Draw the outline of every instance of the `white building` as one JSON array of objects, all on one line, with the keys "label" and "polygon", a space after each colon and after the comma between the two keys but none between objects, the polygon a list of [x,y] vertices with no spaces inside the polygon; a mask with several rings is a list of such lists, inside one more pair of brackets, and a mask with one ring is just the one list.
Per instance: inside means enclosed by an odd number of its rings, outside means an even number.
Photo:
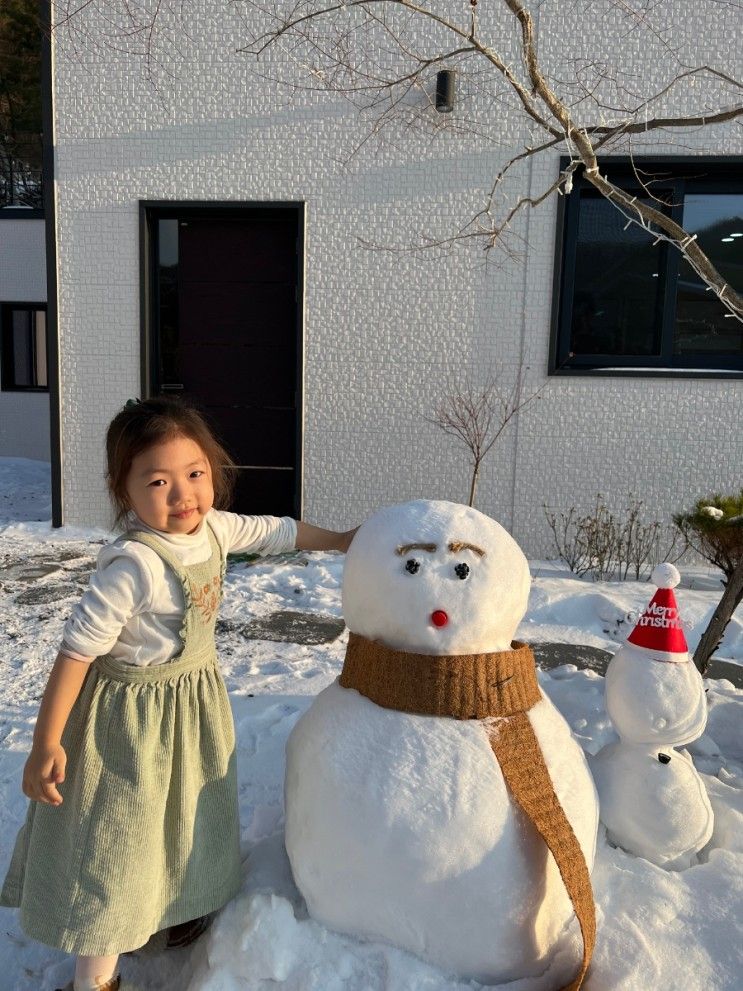
[{"label": "white building", "polygon": [[52,446],[49,394],[50,377],[49,358],[56,362],[54,337],[47,334],[47,237],[54,232],[54,224],[46,222],[52,203],[52,181],[43,182],[37,159],[41,154],[45,171],[51,175],[50,145],[42,145],[40,131],[51,133],[50,66],[49,47],[41,61],[41,76],[37,84],[46,95],[42,123],[29,110],[27,89],[13,90],[14,81],[27,79],[29,54],[23,46],[23,69],[17,74],[10,69],[20,37],[26,42],[23,22],[17,16],[5,20],[0,59],[2,127],[0,146],[0,458],[29,458],[47,462],[51,460]]},{"label": "white building", "polygon": [[[522,210],[513,221],[515,259],[493,251],[486,267],[480,244],[445,253],[369,250],[359,240],[398,246],[451,235],[482,207],[497,173],[528,139],[523,113],[502,82],[489,136],[469,133],[465,121],[483,107],[464,87],[434,140],[399,127],[386,145],[369,144],[345,166],[341,163],[369,132],[369,120],[345,101],[313,91],[289,94],[265,76],[285,67],[237,53],[247,39],[239,5],[207,0],[187,7],[187,32],[166,14],[154,87],[140,58],[105,45],[106,27],[91,7],[75,52],[67,34],[55,37],[53,78],[56,280],[48,316],[60,360],[50,363],[52,404],[61,425],[52,437],[57,522],[100,524],[110,521],[104,485],[104,430],[127,398],[177,389],[206,406],[243,470],[238,510],[296,512],[319,524],[343,526],[357,522],[380,504],[415,497],[467,500],[467,454],[426,420],[455,378],[497,366],[507,386],[523,369],[525,390],[546,389],[502,438],[485,464],[476,505],[506,524],[532,557],[551,553],[542,504],[587,507],[600,491],[620,507],[630,491],[642,497],[649,517],[664,519],[710,491],[739,488],[743,442],[739,428],[743,365],[741,327],[663,244],[657,246],[609,205],[575,186],[569,197],[552,196],[534,210]],[[679,216],[739,291],[743,291],[743,163],[740,124],[731,123],[635,136],[631,148],[638,165],[660,164],[667,174],[655,191],[668,194]],[[592,11],[548,1],[536,13],[541,64],[555,72],[566,54],[615,59],[646,99],[675,75],[652,36],[633,34],[618,8],[591,25]],[[698,4],[685,0],[673,6],[678,28],[670,33],[686,61],[741,76],[740,13],[733,5],[715,5],[701,24]],[[501,219],[519,196],[539,197],[559,175],[564,146],[527,160],[507,186]],[[496,23],[482,28],[518,67],[518,27],[510,12],[495,6]],[[655,106],[663,114],[697,113],[706,105],[699,86],[680,88]],[[624,143],[602,160],[602,171],[633,187]],[[720,88],[715,110],[738,100]]]},{"label": "white building", "polygon": [[46,335],[46,298],[45,224],[42,210],[5,207],[0,210],[0,395],[0,457],[22,457],[50,461],[50,429]]}]

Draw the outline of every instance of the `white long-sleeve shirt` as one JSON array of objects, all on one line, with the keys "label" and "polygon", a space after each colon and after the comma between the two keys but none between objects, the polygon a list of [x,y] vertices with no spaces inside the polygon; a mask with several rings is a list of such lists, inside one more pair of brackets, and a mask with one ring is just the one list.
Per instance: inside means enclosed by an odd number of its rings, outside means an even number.
[{"label": "white long-sleeve shirt", "polygon": [[[95,657],[109,653],[122,662],[142,666],[166,663],[181,649],[180,633],[185,607],[182,587],[176,575],[157,553],[145,544],[124,539],[105,546],[100,550],[96,569],[85,592],[65,624],[61,652],[74,659],[91,662]],[[211,524],[222,552],[252,552],[264,555],[284,552],[295,547],[297,523],[289,517],[247,516],[211,509],[194,534],[169,534],[153,529],[131,514],[127,521],[127,529],[139,529],[153,533],[175,553],[185,566],[208,560],[210,552],[206,520]]]}]

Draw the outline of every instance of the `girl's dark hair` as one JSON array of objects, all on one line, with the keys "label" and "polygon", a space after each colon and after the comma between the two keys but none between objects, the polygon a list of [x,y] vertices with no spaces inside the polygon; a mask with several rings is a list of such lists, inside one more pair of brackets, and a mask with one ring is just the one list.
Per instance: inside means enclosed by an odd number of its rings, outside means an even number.
[{"label": "girl's dark hair", "polygon": [[154,397],[143,400],[129,400],[110,423],[106,438],[107,470],[106,481],[115,512],[114,526],[120,525],[130,509],[126,489],[126,483],[134,458],[150,447],[180,437],[191,439],[202,449],[210,464],[215,495],[214,507],[225,508],[230,504],[236,473],[235,463],[213,434],[202,414],[194,407],[181,400],[169,397]]}]

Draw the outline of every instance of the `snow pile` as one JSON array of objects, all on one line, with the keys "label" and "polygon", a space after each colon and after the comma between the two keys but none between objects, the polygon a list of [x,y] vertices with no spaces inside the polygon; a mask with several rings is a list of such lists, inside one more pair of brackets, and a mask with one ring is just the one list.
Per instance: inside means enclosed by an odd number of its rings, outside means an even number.
[{"label": "snow pile", "polygon": [[[530,562],[533,579],[528,612],[517,633],[519,638],[529,641],[553,641],[582,643],[614,652],[629,634],[646,605],[651,584],[633,581],[596,583],[589,578],[578,578],[557,562],[538,562]],[[694,651],[724,590],[721,581],[721,573],[705,566],[683,566],[683,583],[676,594],[690,651]],[[731,621],[715,656],[724,659],[743,661],[743,609],[739,609]]]}]

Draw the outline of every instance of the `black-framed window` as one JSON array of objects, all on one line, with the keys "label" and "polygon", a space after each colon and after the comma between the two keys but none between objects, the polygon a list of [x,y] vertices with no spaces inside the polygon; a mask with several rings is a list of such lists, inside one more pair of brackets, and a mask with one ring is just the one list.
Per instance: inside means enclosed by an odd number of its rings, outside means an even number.
[{"label": "black-framed window", "polygon": [[3,391],[48,391],[46,309],[46,305],[37,303],[2,303],[0,307],[0,380]]},{"label": "black-framed window", "polygon": [[[626,217],[578,172],[571,193],[560,198],[550,363],[551,373],[654,374],[743,375],[743,325],[726,311],[713,291],[709,290],[679,251],[663,240],[659,242],[635,223],[628,225]],[[599,159],[600,171],[626,191],[667,214],[692,234],[720,273],[738,293],[743,293],[743,161],[735,159],[635,159],[633,168],[628,159]],[[638,183],[636,169],[653,196]]]}]

